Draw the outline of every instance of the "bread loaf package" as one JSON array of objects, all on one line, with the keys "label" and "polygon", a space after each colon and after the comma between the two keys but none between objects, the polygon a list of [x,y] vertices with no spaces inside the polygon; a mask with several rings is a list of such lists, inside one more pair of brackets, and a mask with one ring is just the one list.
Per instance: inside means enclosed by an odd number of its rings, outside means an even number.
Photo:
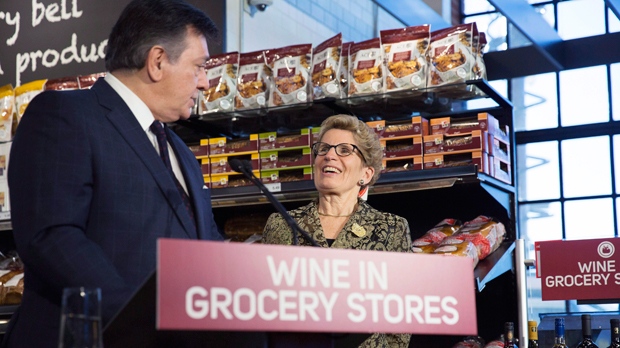
[{"label": "bread loaf package", "polygon": [[[412,241],[412,245],[419,248],[430,245],[439,245],[443,239],[454,234],[454,233],[458,231],[461,226],[460,220],[448,218],[443,220],[437,224],[423,235],[421,237],[417,238]],[[425,252],[421,250],[428,250],[431,248],[420,249],[419,253],[420,252]],[[431,250],[431,252],[435,249]]]},{"label": "bread loaf package", "polygon": [[465,257],[469,258],[472,262],[472,267],[474,267],[478,264],[479,260],[478,256],[478,252],[475,245],[471,241],[455,238],[457,235],[453,235],[444,239],[441,243],[433,252],[434,254],[458,256]]},{"label": "bread loaf package", "polygon": [[472,220],[465,222],[457,234],[453,235],[452,238],[471,241],[476,246],[478,253],[478,257],[481,261],[498,248],[501,244],[506,233],[504,225],[500,222],[495,221],[493,218],[487,216],[481,215]]}]

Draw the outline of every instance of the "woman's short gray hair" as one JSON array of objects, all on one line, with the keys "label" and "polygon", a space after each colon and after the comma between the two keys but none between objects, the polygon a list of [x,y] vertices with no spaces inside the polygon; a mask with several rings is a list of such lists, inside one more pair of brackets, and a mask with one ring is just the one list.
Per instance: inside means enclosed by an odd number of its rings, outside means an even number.
[{"label": "woman's short gray hair", "polygon": [[367,166],[375,169],[372,180],[366,185],[372,185],[377,181],[380,175],[382,168],[383,150],[378,135],[374,132],[372,128],[365,123],[354,116],[342,114],[338,114],[329,117],[322,122],[318,138],[321,141],[325,133],[332,129],[336,129],[350,131],[354,137],[358,147],[362,154]]}]

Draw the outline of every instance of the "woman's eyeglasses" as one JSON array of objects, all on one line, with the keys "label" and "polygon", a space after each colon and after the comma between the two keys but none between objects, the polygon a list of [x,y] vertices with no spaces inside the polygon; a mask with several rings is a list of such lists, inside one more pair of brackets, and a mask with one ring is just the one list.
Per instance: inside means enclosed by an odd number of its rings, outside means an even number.
[{"label": "woman's eyeglasses", "polygon": [[317,142],[312,145],[312,149],[315,156],[325,156],[329,152],[331,148],[334,148],[337,155],[341,157],[349,156],[357,150],[363,161],[366,162],[364,157],[361,151],[356,145],[348,143],[341,143],[336,145],[332,145],[322,142]]}]

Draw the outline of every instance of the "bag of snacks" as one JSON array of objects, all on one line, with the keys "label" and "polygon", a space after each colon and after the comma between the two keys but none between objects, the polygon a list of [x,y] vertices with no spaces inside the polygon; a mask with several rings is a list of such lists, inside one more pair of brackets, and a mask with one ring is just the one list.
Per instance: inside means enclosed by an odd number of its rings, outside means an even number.
[{"label": "bag of snacks", "polygon": [[383,66],[384,68],[380,37],[357,43],[353,43],[350,48],[349,59],[349,84],[348,95],[351,96],[380,93],[383,92],[383,79],[384,77]]},{"label": "bag of snacks", "polygon": [[265,62],[263,51],[254,51],[256,52],[242,53],[239,56],[239,68],[237,76],[237,86],[235,94],[235,104],[234,108],[237,110],[261,108],[267,106],[267,80],[270,72]]},{"label": "bag of snacks", "polygon": [[487,73],[485,64],[483,58],[483,51],[487,43],[486,36],[484,32],[479,32],[477,38],[477,45],[475,45],[475,57],[476,57],[474,69],[473,69],[475,76],[474,78],[479,79],[487,79]]},{"label": "bag of snacks", "polygon": [[265,60],[267,65],[271,70],[269,89],[268,106],[275,106],[288,105],[312,101],[309,81],[310,69],[310,64],[312,60],[312,44],[301,44],[265,51]]},{"label": "bag of snacks", "polygon": [[431,40],[428,55],[430,63],[429,68],[428,82],[427,86],[432,87],[462,82],[473,78],[473,69],[475,62],[475,57],[473,51],[473,40],[475,27],[475,23],[469,23],[439,30],[431,33]]},{"label": "bag of snacks", "polygon": [[340,98],[345,98],[348,96],[349,74],[349,58],[350,48],[353,43],[351,42],[347,42],[342,44],[342,48],[338,68],[338,76],[340,87]]},{"label": "bag of snacks", "polygon": [[204,114],[212,112],[221,112],[232,111],[233,109],[237,80],[237,73],[239,58],[238,52],[232,52],[214,56],[208,59],[205,65],[205,71],[209,84],[209,88],[200,94],[198,114]]},{"label": "bag of snacks", "polygon": [[0,141],[7,141],[11,140],[12,132],[12,127],[14,110],[15,102],[14,91],[13,86],[9,84],[4,86],[0,87]]},{"label": "bag of snacks", "polygon": [[37,80],[27,83],[15,88],[15,100],[17,111],[17,122],[18,124],[31,100],[37,95],[42,92],[45,84],[47,80],[43,79],[41,80]]},{"label": "bag of snacks", "polygon": [[340,84],[338,80],[338,69],[340,62],[342,46],[342,34],[340,33],[320,44],[315,48],[312,59],[312,75],[313,99],[320,99],[326,97],[340,97]]},{"label": "bag of snacks", "polygon": [[426,87],[426,65],[427,67],[426,54],[430,39],[430,25],[421,25],[399,29],[385,30],[381,31],[381,42],[385,56],[387,72],[386,70],[385,89],[387,92],[406,89],[416,89]]}]

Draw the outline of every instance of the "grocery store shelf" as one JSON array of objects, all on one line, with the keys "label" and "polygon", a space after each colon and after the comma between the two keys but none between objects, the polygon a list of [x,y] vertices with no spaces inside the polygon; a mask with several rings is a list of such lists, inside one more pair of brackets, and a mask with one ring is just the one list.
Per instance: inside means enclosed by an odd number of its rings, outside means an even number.
[{"label": "grocery store shelf", "polygon": [[483,290],[486,284],[501,275],[510,270],[514,270],[513,253],[515,246],[515,242],[503,242],[499,248],[484,259],[479,262],[474,272],[474,274],[476,281],[476,285],[479,292]]}]

